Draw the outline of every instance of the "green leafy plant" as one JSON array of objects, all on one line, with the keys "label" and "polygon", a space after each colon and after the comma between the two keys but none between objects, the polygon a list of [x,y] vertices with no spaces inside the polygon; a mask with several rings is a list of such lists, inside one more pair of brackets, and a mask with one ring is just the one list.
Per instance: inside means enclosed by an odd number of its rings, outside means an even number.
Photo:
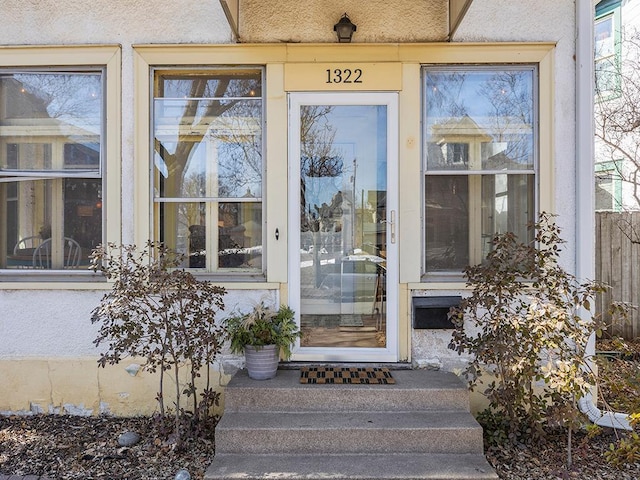
[{"label": "green leafy plant", "polygon": [[[92,322],[101,325],[94,345],[107,344],[107,351],[102,353],[98,362],[100,366],[117,364],[127,357],[142,357],[145,361],[144,368],[150,372],[159,372],[159,389],[157,395],[161,419],[166,417],[168,409],[165,405],[165,383],[169,374],[175,387],[174,424],[176,444],[180,446],[183,433],[192,431],[214,419],[210,416],[211,408],[219,403],[220,394],[211,388],[209,367],[220,352],[224,338],[224,327],[215,318],[224,307],[223,298],[225,290],[206,281],[197,280],[190,272],[177,268],[182,262],[182,255],[156,242],[147,242],[145,249],[138,250],[135,245],[100,245],[91,253],[92,269],[113,282],[111,291],[104,295],[100,303],[92,312]],[[199,390],[196,383],[203,369],[206,373],[203,387]],[[180,372],[183,367],[187,370],[187,380],[181,382]],[[191,406],[187,409],[182,396],[191,397]]]},{"label": "green leafy plant", "polygon": [[250,312],[233,316],[226,320],[227,336],[230,342],[231,351],[238,354],[242,353],[246,344],[259,348],[268,345],[277,345],[280,350],[280,356],[286,360],[290,358],[292,353],[291,348],[300,334],[295,321],[295,313],[291,308],[285,305],[281,305],[278,310],[268,307],[264,302],[260,302]]},{"label": "green leafy plant", "polygon": [[638,427],[640,427],[640,413],[635,413],[630,415],[630,424],[634,427],[634,431],[622,435],[624,436],[615,442],[609,445],[609,450],[605,454],[605,458],[611,463],[616,466],[620,466],[626,463],[633,463],[640,462],[640,436],[637,431]]},{"label": "green leafy plant", "polygon": [[449,348],[472,356],[466,372],[472,389],[482,384],[490,408],[480,416],[491,431],[488,437],[497,441],[508,439],[514,442],[524,442],[544,435],[544,426],[552,421],[569,428],[569,445],[572,430],[581,418],[577,405],[578,400],[589,392],[597,380],[586,355],[587,343],[594,330],[598,328],[598,319],[590,311],[594,298],[605,287],[593,282],[581,283],[558,264],[561,244],[560,230],[549,214],[542,214],[535,226],[534,244],[521,243],[513,233],[499,234],[493,240],[493,249],[482,264],[465,268],[465,275],[472,292],[452,314],[456,327]]}]

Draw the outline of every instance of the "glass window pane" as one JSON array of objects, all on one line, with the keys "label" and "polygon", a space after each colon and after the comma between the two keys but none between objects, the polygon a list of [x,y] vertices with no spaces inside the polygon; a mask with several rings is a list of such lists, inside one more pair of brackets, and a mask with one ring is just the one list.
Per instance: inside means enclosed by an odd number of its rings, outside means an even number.
[{"label": "glass window pane", "polygon": [[230,269],[239,268],[253,270],[260,270],[262,263],[262,205],[258,203],[223,203],[219,205],[218,236],[218,261],[220,269]]},{"label": "glass window pane", "polygon": [[210,70],[157,72],[153,106],[154,125],[153,164],[154,192],[158,230],[155,235],[171,247],[187,255],[186,267],[205,269],[209,271],[262,271],[262,185],[263,173],[262,150],[263,108],[262,97],[262,68],[232,68]]},{"label": "glass window pane", "polygon": [[595,205],[596,211],[618,211],[621,206],[620,192],[621,188],[621,183],[620,176],[613,171],[600,170],[596,172],[595,179]]},{"label": "glass window pane", "polygon": [[[99,147],[102,129],[102,75],[98,72],[81,73],[24,73],[0,74],[0,121],[5,137],[20,138],[20,148],[31,149],[31,154],[22,155],[20,162],[11,164],[8,157],[0,156],[0,172],[16,169],[23,170],[63,170],[69,168],[76,169],[80,168],[99,171]],[[64,159],[48,156],[41,150],[36,149],[36,145],[46,145],[38,140],[44,137],[54,137],[58,141],[63,138],[70,147],[65,147]],[[82,152],[85,148],[96,149],[96,152]]]},{"label": "glass window pane", "polygon": [[[165,126],[160,123],[168,120],[156,118],[154,164],[156,177],[159,183],[159,196],[168,198],[219,197],[224,198],[261,197],[262,163],[261,102],[255,100],[239,102],[226,111],[223,118],[211,118],[197,128],[202,128],[202,134],[193,134],[193,128],[188,128],[186,132],[177,122],[184,121],[184,116],[177,115],[174,119],[174,126]],[[165,101],[156,101],[156,112],[165,105]],[[191,102],[181,102],[183,113]]]},{"label": "glass window pane", "polygon": [[73,179],[64,179],[64,236],[74,239],[83,249],[89,252],[102,242],[102,184],[100,180],[90,179]]},{"label": "glass window pane", "polygon": [[[6,239],[4,252],[0,257],[0,268],[88,269],[90,251],[102,242],[102,186],[100,180],[90,179],[54,179],[0,183],[0,198],[4,199],[4,206],[7,212],[7,222],[2,225],[4,230],[0,235]],[[58,198],[62,201],[61,205],[62,215],[58,212]]]},{"label": "glass window pane", "polygon": [[516,175],[498,174],[500,175],[482,175],[482,258],[486,257],[492,248],[492,239],[497,234],[512,232],[518,237],[519,241],[526,243],[533,241],[533,231],[529,227],[534,221],[534,175]]},{"label": "glass window pane", "polygon": [[8,176],[8,171],[13,170],[12,174],[16,175],[16,171],[20,172],[36,170],[35,171],[52,170],[52,156],[50,143],[6,143],[6,153],[2,167],[2,171]]},{"label": "glass window pane", "polygon": [[425,123],[426,159],[426,170],[530,170],[534,169],[533,126],[534,122],[533,99],[534,71],[530,68],[507,70],[427,70],[425,78],[426,119]]},{"label": "glass window pane", "polygon": [[103,73],[99,68],[92,71],[38,71],[16,72],[0,71],[0,234],[0,268],[55,269],[88,269],[90,251],[103,241],[103,218],[102,147],[104,122],[103,93]]},{"label": "glass window pane", "polygon": [[207,244],[206,231],[206,203],[175,203],[163,203],[157,204],[156,213],[160,221],[159,240],[168,247],[184,255],[186,261],[180,266],[191,268],[206,268],[206,248]]},{"label": "glass window pane", "polygon": [[595,37],[594,45],[595,51],[595,58],[596,60],[615,54],[615,48],[614,25],[613,15],[608,16],[596,21],[594,26],[595,32],[594,31]]},{"label": "glass window pane", "polygon": [[200,71],[196,72],[170,72],[158,74],[158,97],[183,99],[184,98],[246,98],[261,97],[262,83],[261,70],[248,68],[244,69],[234,68],[214,70],[207,72]]},{"label": "glass window pane", "polygon": [[[247,270],[262,270],[262,204],[245,202],[241,203],[220,203],[216,212],[209,211],[207,202],[171,202],[158,204],[158,215],[160,219],[160,240],[166,245],[184,255],[186,259],[181,266],[187,268],[199,268],[211,270],[238,269]],[[213,232],[207,226],[207,218],[213,219],[213,214],[217,214],[217,232]],[[207,251],[217,248],[218,258],[208,258]]]},{"label": "glass window pane", "polygon": [[468,176],[429,176],[425,177],[426,259],[427,271],[431,272],[442,271],[460,271],[469,264],[469,187]]},{"label": "glass window pane", "polygon": [[424,118],[425,228],[425,272],[461,272],[466,266],[480,263],[491,250],[494,234],[512,232],[525,242],[531,240],[532,232],[527,228],[535,216],[536,155],[535,110],[536,70],[534,66],[478,67],[461,67],[428,67],[424,68],[425,102]]},{"label": "glass window pane", "polygon": [[[535,175],[517,175],[499,174],[497,175],[441,175],[425,176],[426,246],[426,267],[428,272],[451,271],[459,272],[469,264],[480,262],[491,251],[493,238],[497,233],[514,232],[523,243],[533,241],[533,233],[529,226],[534,221]],[[473,258],[470,252],[476,249],[473,245],[481,245],[481,258]]]}]

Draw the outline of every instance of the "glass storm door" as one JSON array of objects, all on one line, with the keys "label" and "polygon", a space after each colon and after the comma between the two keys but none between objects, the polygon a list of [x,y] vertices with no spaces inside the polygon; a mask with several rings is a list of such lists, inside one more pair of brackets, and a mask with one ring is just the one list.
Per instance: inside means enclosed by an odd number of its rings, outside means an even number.
[{"label": "glass storm door", "polygon": [[290,95],[289,130],[290,195],[289,200],[290,240],[290,303],[296,312],[302,335],[294,354],[293,360],[329,361],[336,362],[397,361],[397,250],[396,246],[397,124],[397,95],[393,93],[299,93]]}]

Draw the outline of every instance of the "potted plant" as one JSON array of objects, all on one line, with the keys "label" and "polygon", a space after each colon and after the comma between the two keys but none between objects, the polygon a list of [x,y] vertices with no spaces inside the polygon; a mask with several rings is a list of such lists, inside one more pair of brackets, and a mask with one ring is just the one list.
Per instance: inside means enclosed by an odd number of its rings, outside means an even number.
[{"label": "potted plant", "polygon": [[236,315],[227,319],[227,336],[230,341],[231,352],[239,354],[244,352],[247,370],[250,378],[261,380],[273,378],[276,374],[280,357],[287,361],[292,355],[291,347],[300,335],[294,319],[295,313],[289,306],[282,305],[276,310],[261,302],[248,313]]}]

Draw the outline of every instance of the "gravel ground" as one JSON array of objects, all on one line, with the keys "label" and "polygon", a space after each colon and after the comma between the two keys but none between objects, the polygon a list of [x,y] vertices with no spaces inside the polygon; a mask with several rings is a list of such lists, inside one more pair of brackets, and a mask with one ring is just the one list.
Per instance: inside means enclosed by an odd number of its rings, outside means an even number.
[{"label": "gravel ground", "polygon": [[[0,474],[35,475],[47,476],[52,479],[173,479],[177,471],[184,468],[191,474],[192,479],[201,479],[214,454],[214,440],[203,438],[189,442],[179,452],[173,443],[160,434],[157,422],[147,417],[139,418],[87,417],[51,415],[29,416],[0,417]],[[141,442],[129,447],[121,447],[118,442],[119,435],[131,430],[141,435]]]},{"label": "gravel ground", "polygon": [[567,453],[567,443],[566,434],[550,435],[546,442],[530,446],[506,446],[488,449],[485,453],[489,462],[496,470],[501,479],[520,480],[543,480],[568,479],[591,480],[640,480],[640,463],[630,464],[617,468],[608,463],[604,457],[604,453],[616,439],[614,431],[606,431],[599,437],[592,439],[587,439],[584,434],[578,433],[574,438],[574,446],[572,450],[573,463],[571,468],[566,467]]}]

